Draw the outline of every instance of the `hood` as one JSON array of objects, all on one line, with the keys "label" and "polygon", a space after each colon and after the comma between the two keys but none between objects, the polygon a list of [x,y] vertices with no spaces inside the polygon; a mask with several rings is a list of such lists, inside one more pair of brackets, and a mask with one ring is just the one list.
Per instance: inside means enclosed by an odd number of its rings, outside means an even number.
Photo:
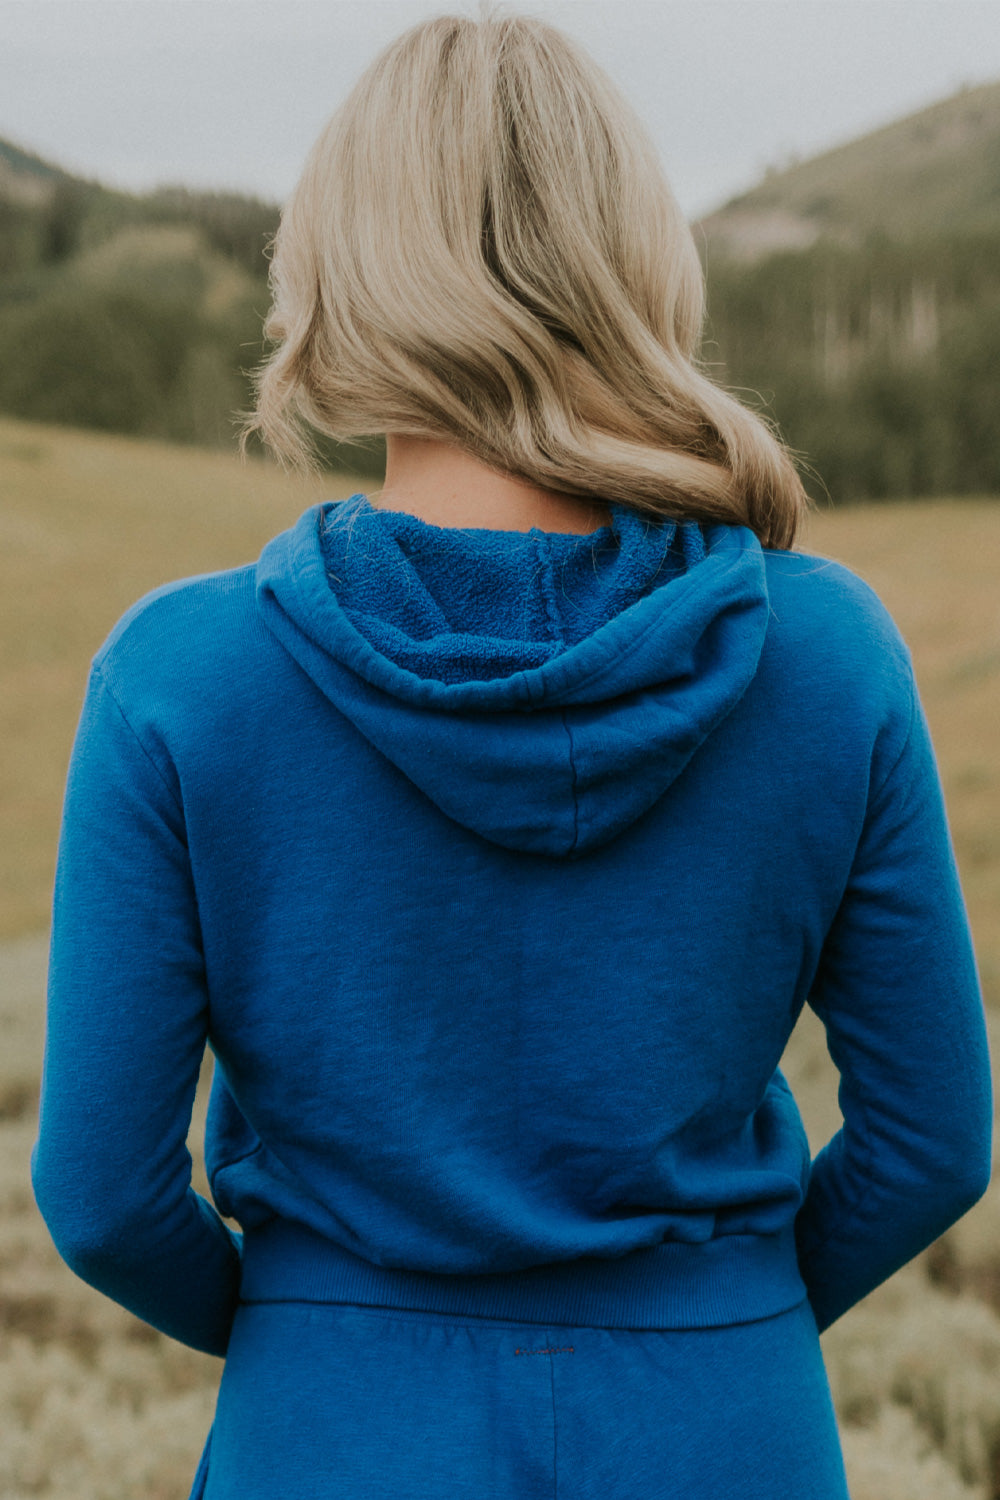
[{"label": "hood", "polygon": [[768,612],[763,552],[755,535],[747,528],[650,519],[612,501],[611,524],[586,535],[448,528],[430,525],[406,513],[380,510],[360,494],[313,508],[266,546],[256,567],[258,608],[267,627],[318,687],[369,741],[452,819],[506,849],[573,858],[606,843],[628,827],[665,792],[703,741],[739,701],[757,670]]}]

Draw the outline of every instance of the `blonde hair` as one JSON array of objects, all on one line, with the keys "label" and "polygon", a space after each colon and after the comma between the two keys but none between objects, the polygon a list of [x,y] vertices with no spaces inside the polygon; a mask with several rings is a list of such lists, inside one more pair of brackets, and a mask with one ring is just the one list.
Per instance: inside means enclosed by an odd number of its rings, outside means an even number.
[{"label": "blonde hair", "polygon": [[607,76],[568,36],[540,20],[486,5],[477,19],[443,14],[409,28],[376,58],[322,132],[282,215],[271,262],[272,304],[264,334],[278,346],[255,375],[256,409],[245,421],[243,438],[256,431],[284,464],[311,467],[316,460],[307,425],[339,441],[382,433],[439,437],[460,445],[491,467],[572,496],[618,500],[650,514],[748,525],[767,547],[789,547],[808,501],[791,457],[765,421],[712,381],[697,364],[705,307],[704,277],[695,244],[643,125]]}]

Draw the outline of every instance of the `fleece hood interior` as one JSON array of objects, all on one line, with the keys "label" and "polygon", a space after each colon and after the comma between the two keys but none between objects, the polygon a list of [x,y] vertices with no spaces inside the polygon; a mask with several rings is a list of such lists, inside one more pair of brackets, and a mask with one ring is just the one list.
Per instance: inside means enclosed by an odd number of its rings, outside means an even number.
[{"label": "fleece hood interior", "polygon": [[585,535],[437,527],[404,512],[384,511],[360,495],[314,507],[265,547],[257,566],[257,603],[267,627],[332,703],[447,816],[503,848],[556,857],[577,857],[617,836],[667,790],[705,738],[741,699],[757,669],[767,624],[768,608],[763,552],[747,528],[654,519],[611,501],[611,524]]}]

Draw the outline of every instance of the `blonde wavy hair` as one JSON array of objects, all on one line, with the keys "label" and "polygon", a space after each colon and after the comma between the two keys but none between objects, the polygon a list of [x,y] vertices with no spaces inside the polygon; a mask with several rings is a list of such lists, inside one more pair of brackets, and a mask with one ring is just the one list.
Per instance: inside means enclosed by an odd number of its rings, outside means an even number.
[{"label": "blonde wavy hair", "polygon": [[491,467],[574,497],[614,499],[655,515],[745,524],[769,547],[789,548],[808,500],[789,452],[766,422],[709,378],[697,362],[706,305],[704,279],[696,246],[641,122],[604,72],[566,34],[537,19],[486,4],[477,18],[443,14],[409,28],[375,59],[321,133],[282,215],[271,262],[272,307],[263,330],[277,348],[255,374],[256,409],[244,420],[243,443],[255,431],[287,467],[316,466],[310,427],[341,442],[383,433],[438,437],[457,443]]}]

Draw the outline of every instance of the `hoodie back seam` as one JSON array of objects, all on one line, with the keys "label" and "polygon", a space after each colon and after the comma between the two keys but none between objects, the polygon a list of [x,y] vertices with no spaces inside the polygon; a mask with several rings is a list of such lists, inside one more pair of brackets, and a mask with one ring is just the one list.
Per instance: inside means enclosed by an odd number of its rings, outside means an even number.
[{"label": "hoodie back seam", "polygon": [[566,853],[570,854],[575,851],[579,838],[580,829],[578,783],[578,775],[575,757],[573,735],[568,720],[567,712],[564,708],[561,712],[562,721],[567,734],[569,749],[569,760],[571,775],[571,790],[573,809],[573,838]]}]

